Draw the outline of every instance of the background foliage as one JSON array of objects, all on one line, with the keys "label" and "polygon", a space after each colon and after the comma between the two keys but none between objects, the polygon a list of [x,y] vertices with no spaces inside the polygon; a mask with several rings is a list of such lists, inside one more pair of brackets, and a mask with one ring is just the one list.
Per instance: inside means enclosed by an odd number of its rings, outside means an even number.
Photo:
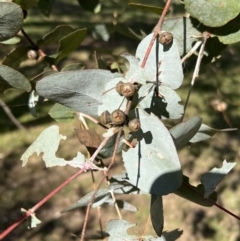
[{"label": "background foliage", "polygon": [[[68,64],[79,63],[87,68],[104,67],[115,62],[122,63],[123,59],[119,55],[125,52],[134,53],[139,40],[128,31],[128,27],[140,34],[140,29],[149,34],[158,20],[158,16],[152,13],[147,15],[145,10],[131,8],[121,1],[117,2],[106,1],[102,3],[102,8],[99,13],[95,14],[85,9],[94,9],[95,5],[80,7],[78,2],[56,1],[49,19],[43,16],[39,8],[49,16],[50,10],[40,6],[46,6],[46,1],[40,1],[37,7],[23,6],[28,12],[27,17],[24,21],[24,29],[34,41],[40,45],[48,55],[53,55],[56,59],[48,58],[49,63],[56,63],[60,71]],[[12,107],[13,113],[28,130],[27,134],[17,129],[1,109],[1,139],[0,143],[1,167],[1,194],[1,230],[3,230],[20,216],[20,207],[31,207],[75,171],[68,167],[63,168],[45,169],[42,162],[36,157],[32,158],[31,164],[24,168],[20,166],[19,157],[36,138],[42,130],[49,126],[52,120],[46,114],[52,106],[50,102],[36,107],[40,118],[34,119],[29,112],[27,106]],[[222,53],[222,57],[213,63],[201,66],[200,75],[193,90],[185,118],[196,115],[203,118],[205,124],[218,129],[239,126],[239,92],[237,87],[239,83],[239,43],[228,46]],[[224,239],[236,240],[240,239],[239,222],[226,214],[214,208],[209,209],[203,208],[171,194],[164,198],[165,222],[165,230],[179,228],[185,230],[180,239],[186,240],[193,235],[195,240],[226,240]],[[84,216],[84,209],[60,216],[60,211],[69,206],[92,189],[91,181],[86,177],[81,176],[78,180],[65,188],[38,211],[38,217],[45,222],[32,231],[27,231],[24,225],[17,228],[8,238],[14,240],[21,238],[21,240],[59,240],[59,236],[65,240],[71,240],[70,233],[79,233],[82,225],[76,220],[82,220]],[[181,149],[179,153],[184,172],[196,185],[201,174],[206,172],[214,166],[220,166],[224,158],[230,161],[236,161],[240,158],[239,145],[239,131],[228,133],[219,133],[212,140],[199,143],[188,148]],[[41,62],[36,64],[36,60],[27,60],[26,54],[29,45],[25,38],[21,37],[21,42],[15,45],[1,45],[1,58],[5,64],[10,63],[12,68],[16,69],[29,79],[39,74],[48,64]],[[219,200],[221,204],[237,214],[239,209],[239,202],[236,198],[239,194],[238,180],[239,172],[238,164],[234,170],[219,187]],[[75,45],[76,50],[69,54],[62,53],[60,46],[51,37],[47,46],[41,45],[41,38],[62,24],[71,26],[65,29],[66,33],[73,34],[79,38],[77,42],[83,41],[80,47]],[[72,130],[78,125],[76,121],[69,124],[60,124],[61,132],[69,137],[66,144],[60,146],[61,153],[56,154],[70,159],[76,155],[77,150],[83,150]],[[8,89],[1,97],[8,106],[27,104],[29,94],[15,89]],[[185,100],[196,59],[193,55],[186,63],[184,67],[185,76],[183,84],[177,92]],[[125,212],[125,219],[134,222],[138,220],[146,220],[149,210],[142,210],[133,215]],[[145,197],[127,197],[136,207],[144,207],[150,201]],[[214,33],[222,38],[225,44],[236,42],[238,31],[230,39],[225,36],[223,29],[219,28]],[[170,16],[176,16],[184,13],[183,5],[175,3],[171,8]],[[19,48],[20,62],[3,58],[17,47]],[[215,47],[214,58],[218,57],[219,51],[226,47],[214,39],[208,48]],[[93,212],[88,228],[89,234],[94,233],[90,230],[96,230],[97,223]],[[116,216],[111,207],[105,207],[103,213],[109,213],[109,217],[103,217],[103,221]],[[194,14],[200,13],[200,17],[204,15],[197,6],[193,6],[197,13],[192,13],[190,1],[188,11],[197,18]],[[229,106],[226,111],[219,111],[219,103],[224,103]],[[120,162],[116,162],[114,172],[118,173],[122,169]],[[141,233],[143,226],[142,221],[133,233]],[[164,2],[151,1],[152,5],[164,6]],[[234,6],[239,13],[238,2],[230,1]],[[233,28],[239,25],[237,16],[234,22]],[[85,32],[87,27],[87,35],[83,40],[81,34]],[[106,28],[99,26],[99,22],[104,23]],[[99,59],[96,63],[95,50]],[[83,29],[80,33],[74,29]],[[206,58],[207,63],[213,58]],[[17,56],[11,56],[15,60]],[[100,34],[105,31],[106,35]]]}]

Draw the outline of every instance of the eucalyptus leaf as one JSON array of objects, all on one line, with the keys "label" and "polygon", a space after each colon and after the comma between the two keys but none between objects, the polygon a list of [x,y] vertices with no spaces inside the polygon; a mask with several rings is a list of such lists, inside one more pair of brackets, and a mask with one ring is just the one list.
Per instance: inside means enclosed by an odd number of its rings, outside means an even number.
[{"label": "eucalyptus leaf", "polygon": [[52,126],[44,130],[38,137],[23,154],[20,159],[21,160],[23,161],[22,166],[26,165],[30,157],[35,153],[39,156],[42,152],[43,153],[42,158],[45,163],[46,167],[60,166],[64,166],[69,165],[77,168],[81,168],[83,165],[85,161],[85,159],[84,155],[79,152],[78,152],[76,157],[73,160],[69,161],[64,160],[66,159],[56,157],[55,153],[58,149],[59,144],[62,139],[65,141],[66,137],[59,134],[59,127],[55,125]]},{"label": "eucalyptus leaf", "polygon": [[79,29],[62,38],[59,43],[59,47],[57,53],[53,56],[51,56],[55,58],[55,63],[59,62],[62,58],[66,57],[68,54],[80,46],[81,42],[82,42],[86,35],[87,30],[85,29]]},{"label": "eucalyptus leaf", "polygon": [[82,64],[80,63],[76,63],[74,64],[70,64],[64,67],[61,71],[62,72],[76,70],[82,70],[86,67]]},{"label": "eucalyptus leaf", "polygon": [[48,17],[50,16],[51,12],[55,2],[55,0],[39,0],[38,5],[38,7],[45,16]]},{"label": "eucalyptus leaf", "polygon": [[[108,189],[99,189],[95,195],[95,198],[92,207],[97,207],[101,205],[107,200],[109,199],[111,195],[110,194]],[[88,205],[92,197],[95,190],[94,190],[84,196],[78,201],[75,204],[68,208],[63,210],[62,213],[74,210],[78,208],[83,207]]]},{"label": "eucalyptus leaf", "polygon": [[[208,202],[207,200],[203,198],[205,190],[204,189],[204,185],[200,184],[196,187],[191,185],[189,182],[189,177],[185,176],[183,176],[183,182],[181,186],[178,190],[174,191],[174,195],[175,194],[183,198],[202,206],[208,207],[212,207],[213,206],[212,202]],[[218,193],[214,192],[208,197],[214,202],[218,201],[217,200],[217,194]],[[201,196],[200,196],[196,193],[199,193]],[[200,197],[202,196],[202,198]]]},{"label": "eucalyptus leaf", "polygon": [[76,115],[76,112],[73,110],[67,107],[60,104],[56,103],[51,109],[49,112],[49,115],[58,122],[66,123],[71,121],[75,119]]},{"label": "eucalyptus leaf", "polygon": [[163,209],[162,196],[153,195],[152,193],[151,198],[151,200],[150,213],[152,224],[155,231],[158,236],[161,237],[162,235],[162,234],[164,223]]},{"label": "eucalyptus leaf", "polygon": [[125,201],[119,200],[114,201],[112,198],[109,198],[109,199],[105,201],[105,205],[106,204],[113,206],[115,205],[115,201],[118,207],[119,208],[127,211],[136,212],[137,210],[137,208],[131,204]]},{"label": "eucalyptus leaf", "polygon": [[19,72],[9,67],[4,65],[0,65],[0,93],[4,92],[5,90],[10,88],[14,88],[22,90],[29,92],[31,89],[31,85],[28,79],[23,75]]},{"label": "eucalyptus leaf", "polygon": [[[32,1],[26,0],[13,0],[13,2],[14,2],[21,6],[22,9],[27,10],[31,9],[32,7],[36,6],[39,1],[40,0],[30,0]],[[16,19],[15,20],[16,22]]]},{"label": "eucalyptus leaf", "polygon": [[233,131],[237,130],[236,128],[220,129],[214,129],[204,124],[202,124],[199,129],[198,131],[189,142],[194,143],[206,140],[210,138],[215,134],[218,132]]},{"label": "eucalyptus leaf", "polygon": [[78,0],[78,1],[81,6],[82,7],[86,10],[93,12],[95,12],[95,10],[99,3],[99,0],[90,0],[92,1],[86,0]]},{"label": "eucalyptus leaf", "polygon": [[37,92],[42,96],[48,99],[52,100],[70,108],[74,110],[88,114],[97,117],[98,106],[102,104],[102,94],[106,84],[112,79],[119,76],[119,74],[114,74],[109,71],[105,70],[79,70],[77,71],[71,71],[63,72],[55,74],[48,76],[37,82],[36,87]]},{"label": "eucalyptus leaf", "polygon": [[23,24],[23,13],[21,7],[16,4],[12,2],[0,2],[0,17],[1,21],[0,28],[0,41],[4,41],[9,39],[15,36],[20,30]]},{"label": "eucalyptus leaf", "polygon": [[185,144],[187,144],[192,137],[197,133],[202,123],[202,119],[200,117],[196,116],[195,116],[186,121],[179,124],[170,129],[170,132],[173,138],[176,148],[178,149],[182,148]]},{"label": "eucalyptus leaf", "polygon": [[156,6],[154,6],[148,5],[136,3],[128,3],[129,6],[132,7],[142,10],[145,12],[148,12],[146,11],[153,13],[158,14],[156,15],[161,15],[163,10],[164,9]]},{"label": "eucalyptus leaf", "polygon": [[236,164],[234,161],[234,163],[228,162],[225,159],[221,168],[214,168],[209,172],[203,175],[201,179],[201,183],[203,184],[205,189],[204,198],[209,198],[209,195],[212,194],[216,187],[219,183],[231,170]]},{"label": "eucalyptus leaf", "polygon": [[148,193],[159,195],[165,195],[170,193],[179,188],[182,182],[182,176],[181,167],[174,143],[169,132],[162,122],[153,114],[149,115],[143,110],[139,108],[139,117],[141,124],[141,129],[138,131],[133,133],[133,135],[138,141],[137,146],[122,154],[124,163],[126,168],[129,180],[131,184]]},{"label": "eucalyptus leaf", "polygon": [[55,28],[54,30],[47,34],[41,39],[37,42],[38,46],[46,46],[55,43],[59,43],[60,40],[64,37],[68,35],[74,31],[72,27],[63,25]]},{"label": "eucalyptus leaf", "polygon": [[19,47],[18,47],[8,54],[5,57],[2,63],[3,64],[8,66],[14,69],[19,69],[21,63],[26,60],[28,59],[27,53],[30,48],[29,47],[21,46]]},{"label": "eucalyptus leaf", "polygon": [[141,239],[143,241],[173,241],[177,239],[165,239],[165,237],[164,236],[156,238],[152,236],[146,236],[140,237],[133,235],[129,235],[127,231],[129,228],[135,226],[135,224],[133,224],[125,220],[110,220],[107,225],[106,231],[109,235],[108,241],[121,241],[125,240],[130,241]]},{"label": "eucalyptus leaf", "polygon": [[15,37],[17,36],[13,37],[9,39],[4,41],[0,41],[0,43],[7,45],[11,45],[19,43],[21,40],[21,38],[19,37]]},{"label": "eucalyptus leaf", "polygon": [[227,23],[238,15],[240,11],[240,2],[237,0],[213,0],[209,1],[201,0],[194,1],[196,0],[184,0],[185,7],[187,11],[192,17],[196,18],[203,24],[207,26],[213,27],[217,27],[225,25]]},{"label": "eucalyptus leaf", "polygon": [[[172,89],[176,89],[180,87],[182,83],[183,79],[183,74],[181,61],[178,46],[174,37],[173,40],[169,45],[163,45],[158,42],[159,52],[159,56],[158,58],[161,62],[160,67],[156,70],[156,42],[155,40],[149,55],[146,63],[144,67],[144,75],[147,80],[152,81],[156,81],[156,72],[159,72],[159,80],[162,84],[171,88]],[[144,59],[147,50],[151,40],[154,34],[149,34],[141,41],[137,48],[136,53],[136,57],[140,59],[140,65]],[[137,78],[136,81],[137,83]]]},{"label": "eucalyptus leaf", "polygon": [[193,44],[196,40],[197,38],[202,36],[202,33],[194,27],[189,17],[176,17],[174,18],[169,18],[164,21],[162,29],[165,31],[170,32],[174,35],[173,36],[177,43],[180,53],[181,56],[189,52],[192,48]]}]

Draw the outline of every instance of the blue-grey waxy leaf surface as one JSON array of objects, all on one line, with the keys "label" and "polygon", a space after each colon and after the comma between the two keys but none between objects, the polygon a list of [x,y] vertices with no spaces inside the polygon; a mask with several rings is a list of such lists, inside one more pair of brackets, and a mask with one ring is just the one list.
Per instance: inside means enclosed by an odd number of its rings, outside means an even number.
[{"label": "blue-grey waxy leaf surface", "polygon": [[[102,158],[107,158],[112,157],[116,143],[116,141],[118,133],[114,133],[116,134],[112,135],[104,147],[102,148],[98,154],[98,157],[104,159]],[[119,143],[116,154],[119,154],[122,150],[124,143],[123,141],[124,137],[122,132],[122,135],[121,135]]]},{"label": "blue-grey waxy leaf surface", "polygon": [[179,124],[170,129],[170,132],[173,138],[176,148],[179,149],[189,142],[190,139],[196,134],[200,127],[202,123],[202,119],[200,117],[196,116],[195,116],[186,121]]},{"label": "blue-grey waxy leaf surface", "polygon": [[153,114],[150,115],[143,110],[139,108],[139,117],[141,124],[141,129],[138,131],[133,133],[134,137],[139,141],[135,148],[130,149],[126,152],[123,152],[123,159],[130,183],[142,190],[148,193],[159,195],[165,195],[174,191],[179,188],[182,182],[182,176],[181,167],[175,146],[172,138],[169,132],[162,122]]},{"label": "blue-grey waxy leaf surface", "polygon": [[162,235],[162,234],[164,223],[163,209],[162,196],[153,195],[152,193],[151,198],[151,200],[150,213],[152,224],[155,231],[158,236],[161,237]]},{"label": "blue-grey waxy leaf surface", "polygon": [[[199,186],[194,186],[189,183],[189,179],[187,176],[183,176],[183,182],[180,188],[173,192],[175,194],[183,198],[202,206],[207,207],[212,207],[213,205],[213,203],[208,201],[207,200],[203,198],[204,194],[204,185],[202,184],[197,185]],[[214,192],[209,197],[212,201],[216,202],[217,200],[217,194],[218,193]],[[200,194],[201,196],[197,195]]]},{"label": "blue-grey waxy leaf surface", "polygon": [[184,54],[188,53],[192,48],[193,44],[196,40],[196,39],[202,35],[202,33],[195,28],[193,26],[191,21],[189,17],[178,17],[174,18],[169,18],[164,21],[162,29],[164,30],[172,33],[177,43],[181,57]]},{"label": "blue-grey waxy leaf surface", "polygon": [[[108,189],[99,189],[95,195],[95,198],[92,207],[97,207],[101,205],[110,198],[111,194],[110,194]],[[81,207],[87,206],[92,197],[92,196],[95,191],[91,191],[91,192],[82,197],[82,198],[73,205],[72,206],[68,208],[63,210],[62,212],[67,212],[78,208]]]},{"label": "blue-grey waxy leaf surface", "polygon": [[14,88],[22,90],[29,92],[31,89],[31,85],[29,81],[24,75],[17,71],[9,67],[4,65],[0,65],[0,93],[4,92],[5,90],[10,88]]},{"label": "blue-grey waxy leaf surface", "polygon": [[78,71],[69,71],[55,74],[48,76],[37,82],[36,87],[37,92],[42,96],[48,99],[52,100],[75,110],[84,113],[94,116],[98,116],[98,106],[102,104],[102,94],[104,90],[106,84],[114,78],[119,76],[119,74],[114,74],[109,71],[105,70],[80,70]]},{"label": "blue-grey waxy leaf surface", "polygon": [[170,87],[162,85],[159,86],[159,93],[161,97],[156,97],[155,93],[154,92],[154,88],[152,88],[151,92],[145,96],[145,95],[151,87],[151,84],[146,84],[140,88],[139,93],[139,104],[143,109],[149,113],[153,113],[157,116],[162,119],[177,119],[181,117],[183,113],[184,109],[183,107],[184,106],[179,103],[181,100],[178,94],[173,90]]},{"label": "blue-grey waxy leaf surface", "polygon": [[[174,38],[173,39],[172,43],[168,45],[159,44],[159,61],[161,61],[160,67],[158,69],[158,73],[160,70],[159,78],[160,82],[165,85],[170,87],[172,89],[176,89],[180,87],[182,83],[183,79],[183,74],[181,61],[178,47]],[[147,60],[146,64],[144,68],[144,75],[148,81],[156,81],[156,41],[155,41],[152,48]],[[143,60],[148,47],[152,38],[153,34],[148,34],[140,43],[136,51],[136,57],[140,59],[140,65]]]},{"label": "blue-grey waxy leaf surface", "polygon": [[209,172],[203,175],[201,179],[201,183],[203,184],[205,189],[204,198],[208,198],[211,193],[216,189],[216,187],[219,183],[231,170],[236,164],[237,163],[227,162],[225,159],[221,168],[214,168]]},{"label": "blue-grey waxy leaf surface", "polygon": [[214,129],[204,124],[202,124],[199,129],[198,131],[189,142],[194,143],[206,140],[210,138],[215,134],[218,132],[230,131],[234,131],[238,129],[234,128],[222,129]]},{"label": "blue-grey waxy leaf surface", "polygon": [[111,198],[110,198],[106,200],[105,203],[111,206],[114,206],[115,204],[116,201],[116,203],[118,207],[118,208],[123,209],[127,211],[136,212],[137,210],[137,208],[128,202],[120,200],[117,200],[115,201]]},{"label": "blue-grey waxy leaf surface", "polygon": [[0,2],[0,20],[1,18],[0,27],[0,41],[8,40],[9,39],[15,36],[20,30],[23,24],[23,12],[21,8],[17,4],[10,2]]},{"label": "blue-grey waxy leaf surface", "polygon": [[124,77],[120,76],[118,77],[113,79],[108,82],[105,87],[101,94],[101,101],[104,103],[101,105],[99,105],[98,110],[98,114],[99,116],[106,110],[112,113],[114,110],[119,109],[124,111],[126,107],[127,100],[122,96],[119,95],[116,91],[116,86],[119,81],[126,82],[126,78],[125,80]]},{"label": "blue-grey waxy leaf surface", "polygon": [[125,220],[110,220],[107,225],[106,231],[110,236],[109,235],[108,241],[134,241],[140,239],[138,238],[143,238],[140,240],[147,241],[173,241],[176,239],[167,240],[164,236],[160,238],[156,238],[152,236],[146,236],[142,237],[134,235],[129,235],[127,231],[129,228],[135,226],[135,224],[133,224]]},{"label": "blue-grey waxy leaf surface", "polygon": [[210,0],[212,1],[201,0],[195,1],[197,0],[184,0],[186,10],[189,12],[192,17],[196,18],[203,24],[207,26],[213,27],[217,27],[225,25],[228,22],[233,19],[239,14],[240,10],[240,4],[239,0]]},{"label": "blue-grey waxy leaf surface", "polygon": [[72,160],[70,161],[66,161],[65,159],[57,157],[56,156],[55,154],[58,149],[60,141],[64,139],[65,141],[66,137],[59,134],[59,127],[55,125],[53,125],[43,131],[38,137],[24,153],[21,157],[21,159],[23,162],[22,166],[26,165],[30,157],[35,153],[39,156],[42,152],[43,153],[42,158],[45,163],[46,167],[60,166],[64,166],[69,165],[77,168],[81,168],[83,165],[85,161],[85,159],[84,155],[79,152],[78,153],[76,157]]}]

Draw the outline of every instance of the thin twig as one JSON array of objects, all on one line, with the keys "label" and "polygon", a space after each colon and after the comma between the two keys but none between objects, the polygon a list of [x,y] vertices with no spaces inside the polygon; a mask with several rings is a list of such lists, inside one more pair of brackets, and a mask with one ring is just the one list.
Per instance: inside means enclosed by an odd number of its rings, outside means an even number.
[{"label": "thin twig", "polygon": [[12,113],[10,109],[2,99],[0,99],[0,105],[3,109],[6,114],[16,127],[17,127],[22,130],[27,131],[27,130],[15,117]]},{"label": "thin twig", "polygon": [[184,111],[183,115],[181,119],[181,123],[183,121],[185,113],[188,103],[193,87],[196,79],[199,75],[199,72],[202,58],[203,58],[205,46],[208,38],[209,38],[209,34],[208,33],[204,33],[203,38],[204,36],[204,38],[203,42],[199,51],[199,53],[195,67],[191,82],[191,85],[189,89],[186,101],[184,107]]},{"label": "thin twig", "polygon": [[146,64],[148,57],[150,53],[155,40],[159,32],[161,31],[162,25],[164,21],[164,19],[167,13],[171,3],[171,0],[168,0],[166,4],[159,20],[153,31],[153,36],[151,40],[149,45],[142,62],[141,67],[144,68]]},{"label": "thin twig", "polygon": [[204,196],[200,193],[195,190],[192,186],[185,182],[183,182],[183,186],[184,185],[195,193],[203,199],[208,202],[212,204],[225,212],[239,220],[240,220],[240,217],[236,215],[230,211],[223,207],[219,205],[210,199],[208,198],[204,198]]},{"label": "thin twig", "polygon": [[142,232],[140,241],[143,241],[143,238],[145,235],[147,227],[150,221],[150,215],[149,213],[148,218],[146,224],[145,224],[143,232]]}]

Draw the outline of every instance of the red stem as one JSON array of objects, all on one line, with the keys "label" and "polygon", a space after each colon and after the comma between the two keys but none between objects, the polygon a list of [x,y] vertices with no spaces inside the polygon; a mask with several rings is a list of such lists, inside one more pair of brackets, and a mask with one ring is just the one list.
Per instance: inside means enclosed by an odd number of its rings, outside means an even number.
[{"label": "red stem", "polygon": [[154,33],[147,50],[145,54],[144,58],[142,62],[141,67],[144,68],[147,61],[148,57],[150,53],[155,40],[159,32],[160,30],[161,32],[162,25],[164,21],[164,19],[170,6],[171,2],[171,0],[168,0],[165,6],[161,16],[157,24],[154,29],[153,33]]},{"label": "red stem", "polygon": [[55,189],[38,203],[33,207],[26,212],[26,214],[17,221],[14,223],[0,234],[0,240],[1,240],[5,237],[21,223],[30,216],[40,207],[52,197],[64,187],[68,184],[74,179],[82,173],[86,171],[87,169],[87,167],[83,166],[83,168],[81,169],[69,178],[59,186]]},{"label": "red stem", "polygon": [[236,215],[230,211],[216,203],[210,199],[208,198],[204,198],[204,197],[201,193],[197,192],[193,187],[192,189],[192,186],[185,182],[183,182],[184,185],[195,193],[202,198],[207,201],[214,205],[225,212],[239,220],[240,220],[240,217]]}]

